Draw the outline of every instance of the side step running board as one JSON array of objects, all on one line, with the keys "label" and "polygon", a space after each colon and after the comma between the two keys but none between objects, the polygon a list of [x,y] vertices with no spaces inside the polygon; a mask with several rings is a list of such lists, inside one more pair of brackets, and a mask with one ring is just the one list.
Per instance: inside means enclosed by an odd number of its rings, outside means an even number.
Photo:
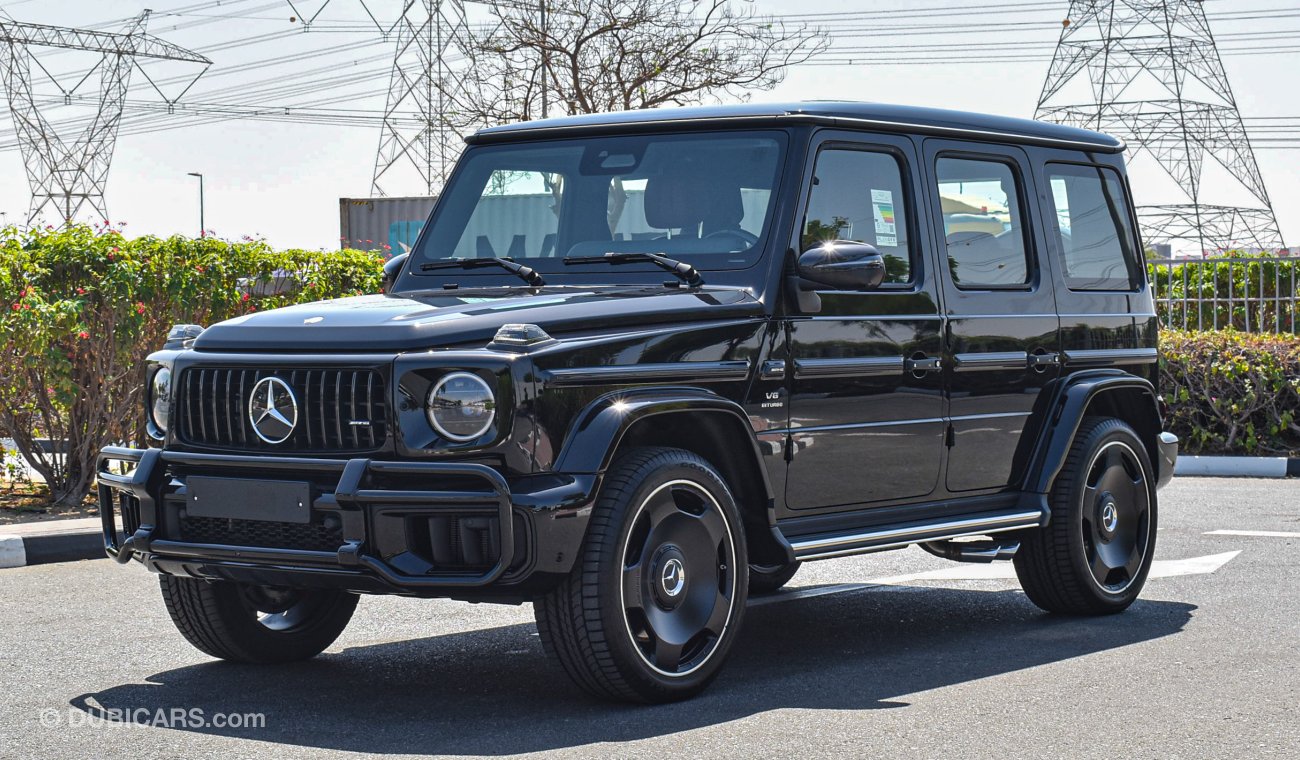
[{"label": "side step running board", "polygon": [[1039,510],[1020,510],[946,519],[940,521],[890,526],[846,534],[808,536],[791,539],[790,543],[798,560],[822,559],[903,547],[913,544],[946,540],[961,537],[1035,528],[1043,524],[1043,512]]}]

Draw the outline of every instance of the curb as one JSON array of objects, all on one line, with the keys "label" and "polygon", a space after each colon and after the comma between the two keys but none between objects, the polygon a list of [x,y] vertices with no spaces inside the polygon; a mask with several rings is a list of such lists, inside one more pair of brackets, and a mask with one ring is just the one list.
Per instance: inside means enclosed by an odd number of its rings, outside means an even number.
[{"label": "curb", "polygon": [[8,568],[106,557],[104,550],[99,517],[74,520],[59,520],[0,527],[0,568]]},{"label": "curb", "polygon": [[1175,466],[1175,476],[1275,478],[1300,477],[1300,458],[1276,457],[1200,456],[1180,455]]}]

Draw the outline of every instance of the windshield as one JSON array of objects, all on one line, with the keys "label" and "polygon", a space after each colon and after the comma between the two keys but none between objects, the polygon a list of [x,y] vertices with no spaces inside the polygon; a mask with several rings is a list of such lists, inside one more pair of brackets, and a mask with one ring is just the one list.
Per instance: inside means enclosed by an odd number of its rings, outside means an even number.
[{"label": "windshield", "polygon": [[[544,272],[563,272],[565,258],[601,256],[607,253],[655,253],[686,261],[702,270],[747,268],[760,255],[769,224],[785,140],[783,133],[724,133],[585,138],[482,147],[470,150],[437,205],[431,225],[422,238],[414,258],[425,263],[449,259],[508,257]],[[655,270],[642,262],[627,268]]]}]

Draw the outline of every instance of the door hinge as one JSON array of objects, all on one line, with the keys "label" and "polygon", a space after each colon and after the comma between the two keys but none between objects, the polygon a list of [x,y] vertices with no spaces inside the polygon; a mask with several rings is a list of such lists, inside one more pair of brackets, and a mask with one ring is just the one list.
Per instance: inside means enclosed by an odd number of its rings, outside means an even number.
[{"label": "door hinge", "polygon": [[955,447],[955,431],[953,426],[949,424],[946,429],[945,436],[945,445],[949,448]]}]

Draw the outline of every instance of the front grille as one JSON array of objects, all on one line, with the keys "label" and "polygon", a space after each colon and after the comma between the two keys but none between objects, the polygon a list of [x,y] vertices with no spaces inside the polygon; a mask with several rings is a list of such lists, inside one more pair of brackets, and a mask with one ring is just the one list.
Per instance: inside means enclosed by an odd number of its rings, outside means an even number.
[{"label": "front grille", "polygon": [[197,517],[184,517],[179,520],[181,541],[189,543],[255,547],[328,552],[336,552],[343,544],[341,528],[315,524],[286,523],[256,520]]},{"label": "front grille", "polygon": [[[280,371],[265,369],[206,367],[185,369],[179,388],[178,416],[180,437],[188,443],[208,447],[285,452],[335,452],[371,450],[382,446],[387,438],[387,400],[382,376],[372,369],[350,369],[306,368]],[[297,423],[287,439],[279,443],[269,443],[256,435],[249,417],[249,398],[254,387],[263,377],[277,377],[289,385],[295,397],[298,413]]]}]

